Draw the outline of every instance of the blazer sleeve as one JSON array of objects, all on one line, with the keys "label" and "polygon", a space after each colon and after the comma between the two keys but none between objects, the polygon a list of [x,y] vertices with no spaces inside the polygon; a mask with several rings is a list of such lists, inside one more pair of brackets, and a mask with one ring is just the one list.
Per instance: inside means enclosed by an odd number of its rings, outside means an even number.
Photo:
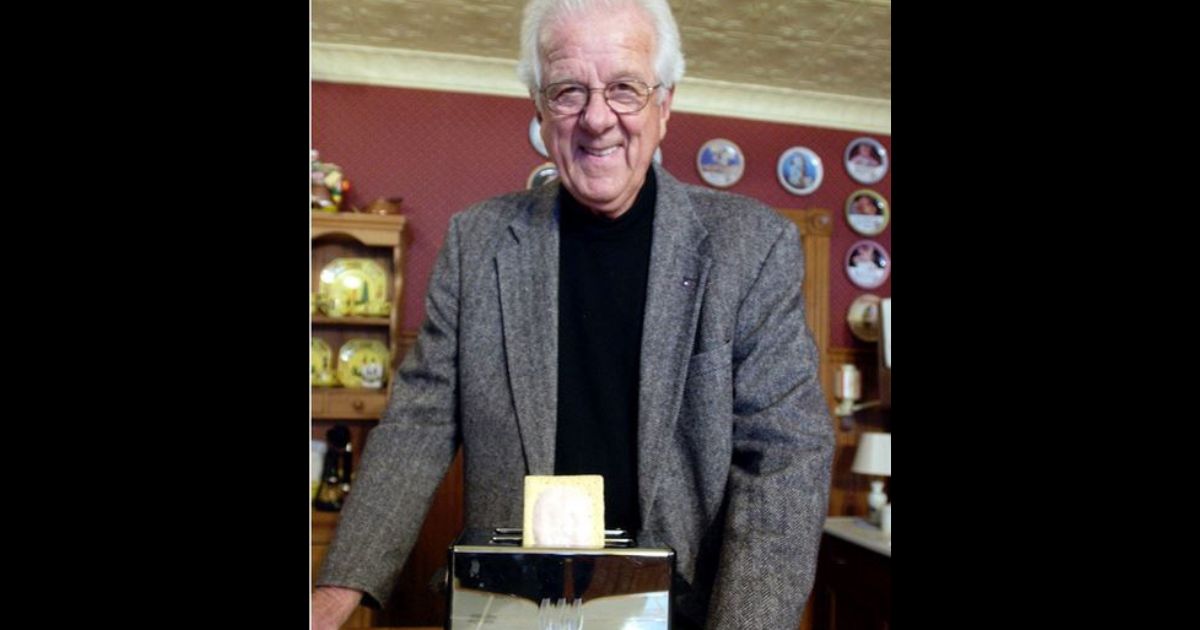
[{"label": "blazer sleeve", "polygon": [[390,596],[396,579],[417,538],[433,496],[453,458],[459,441],[456,404],[459,289],[461,279],[458,217],[453,218],[432,273],[425,302],[426,316],[415,345],[396,372],[388,407],[378,426],[370,431],[357,475],[339,520],[338,528],[316,583],[364,590],[364,604],[382,607]]},{"label": "blazer sleeve", "polygon": [[834,443],[829,410],[820,385],[818,352],[805,322],[802,287],[803,257],[796,227],[788,221],[776,238],[738,310],[733,351],[734,402],[733,409],[733,461],[727,484],[727,508],[722,547],[709,610],[708,628],[731,629],[796,628],[813,583],[818,546],[826,514]]}]

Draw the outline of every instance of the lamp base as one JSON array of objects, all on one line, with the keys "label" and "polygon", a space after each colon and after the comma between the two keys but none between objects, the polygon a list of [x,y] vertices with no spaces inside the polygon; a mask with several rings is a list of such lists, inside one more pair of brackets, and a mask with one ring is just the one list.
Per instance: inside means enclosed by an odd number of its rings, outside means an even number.
[{"label": "lamp base", "polygon": [[869,509],[868,514],[868,520],[872,525],[881,526],[881,516],[884,505],[888,503],[886,495],[883,490],[884,481],[875,480],[871,482],[871,491],[867,498],[868,505]]}]

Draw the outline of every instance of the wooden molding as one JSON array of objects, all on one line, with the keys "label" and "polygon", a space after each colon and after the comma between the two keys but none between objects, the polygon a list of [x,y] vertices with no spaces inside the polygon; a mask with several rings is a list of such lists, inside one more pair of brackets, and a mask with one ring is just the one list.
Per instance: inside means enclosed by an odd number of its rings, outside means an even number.
[{"label": "wooden molding", "polygon": [[402,245],[402,235],[407,219],[402,215],[380,215],[372,214],[311,212],[311,238],[315,239],[332,234],[344,234],[368,246],[377,247],[396,247]]},{"label": "wooden molding", "polygon": [[[311,79],[322,81],[491,95],[529,99],[528,89],[516,77],[516,60],[426,51],[319,42],[313,42],[310,47]],[[672,109],[681,112],[891,135],[891,101],[749,84],[686,77],[678,83]]]},{"label": "wooden molding", "polygon": [[[794,222],[798,227],[805,258],[805,266],[803,284],[807,320],[820,354],[823,374],[827,361],[827,352],[830,335],[830,242],[832,231],[832,211],[820,208],[804,209],[792,209],[776,208],[777,212]],[[833,399],[827,394],[828,400]]]}]

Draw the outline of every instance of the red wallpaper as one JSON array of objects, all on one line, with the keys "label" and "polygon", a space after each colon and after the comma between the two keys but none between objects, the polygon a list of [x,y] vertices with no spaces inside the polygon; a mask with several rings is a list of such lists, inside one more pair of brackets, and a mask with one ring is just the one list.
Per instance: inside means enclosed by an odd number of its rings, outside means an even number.
[{"label": "red wallpaper", "polygon": [[[428,278],[451,215],[475,201],[522,188],[531,170],[546,160],[528,143],[528,126],[534,111],[531,101],[525,99],[369,86],[312,82],[312,146],[320,152],[321,159],[340,165],[352,185],[347,201],[361,207],[378,197],[404,197],[403,212],[409,217],[411,238],[406,273],[405,329],[417,328],[423,316],[423,300]],[[832,346],[852,347],[862,345],[850,333],[844,318],[852,300],[863,292],[890,297],[891,280],[869,292],[850,283],[842,267],[849,245],[862,238],[848,227],[843,210],[847,196],[861,188],[875,190],[891,203],[891,170],[878,184],[862,185],[850,178],[841,162],[847,143],[861,135],[876,138],[892,154],[889,136],[674,112],[661,148],[664,166],[679,180],[704,186],[695,168],[695,157],[703,142],[720,136],[739,144],[746,157],[744,178],[727,190],[750,196],[774,207],[831,209],[835,217],[831,251],[833,275],[831,283]],[[782,151],[794,145],[807,146],[819,155],[825,167],[824,181],[814,193],[803,197],[790,194],[776,181],[775,165]],[[891,224],[875,239],[891,254]]]}]

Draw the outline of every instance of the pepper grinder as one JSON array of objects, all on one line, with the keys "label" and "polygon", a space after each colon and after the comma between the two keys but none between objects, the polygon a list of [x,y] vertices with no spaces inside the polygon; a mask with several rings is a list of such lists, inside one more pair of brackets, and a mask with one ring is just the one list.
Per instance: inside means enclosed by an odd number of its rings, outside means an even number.
[{"label": "pepper grinder", "polygon": [[340,511],[350,490],[351,482],[352,452],[350,428],[342,424],[337,424],[326,433],[327,450],[325,456],[321,484],[314,502],[315,509],[322,511]]}]

